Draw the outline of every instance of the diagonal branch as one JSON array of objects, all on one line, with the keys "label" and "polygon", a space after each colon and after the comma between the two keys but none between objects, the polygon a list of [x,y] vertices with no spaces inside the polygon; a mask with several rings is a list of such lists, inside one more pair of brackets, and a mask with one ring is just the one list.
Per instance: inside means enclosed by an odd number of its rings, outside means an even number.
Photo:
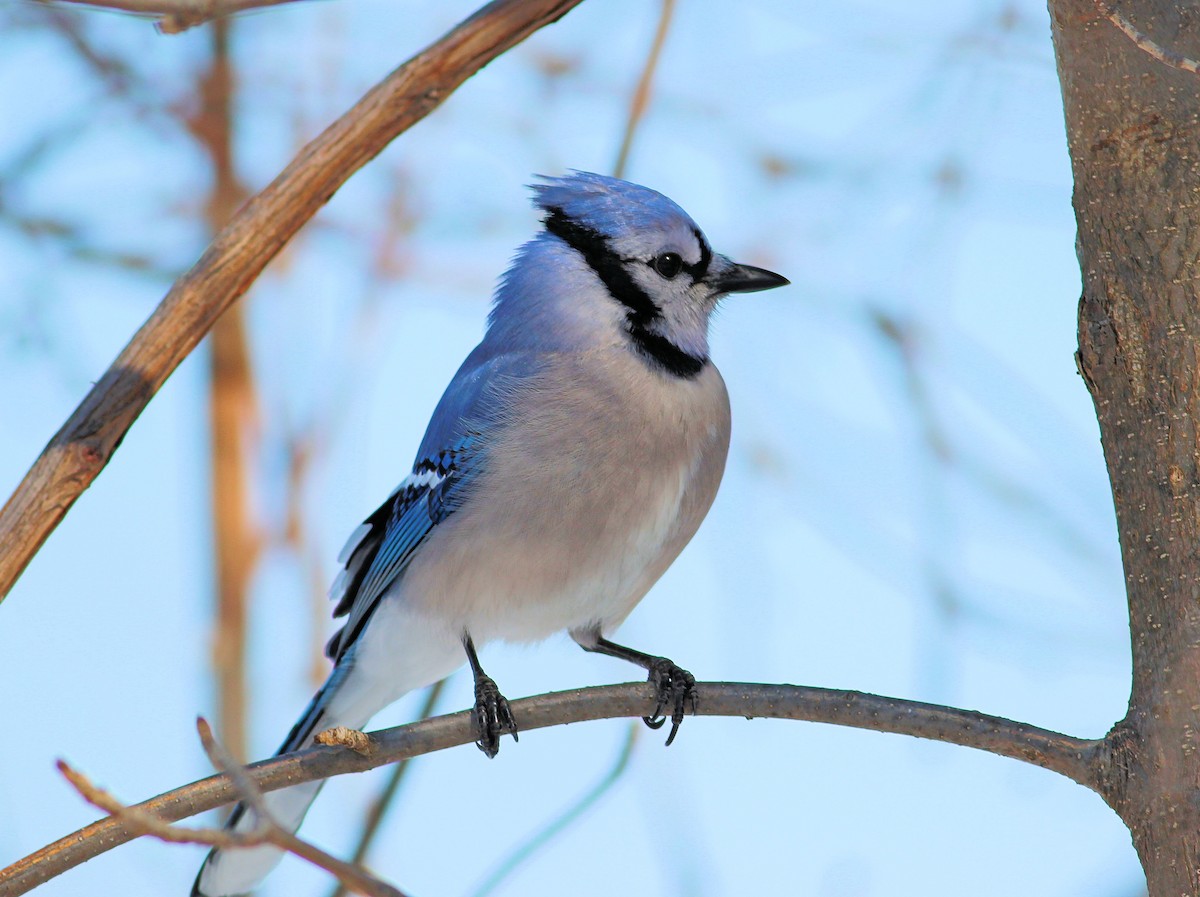
[{"label": "diagonal branch", "polygon": [[196,722],[203,746],[214,766],[229,775],[241,797],[257,814],[255,827],[245,831],[205,828],[190,828],[173,825],[150,811],[127,806],[62,760],[58,761],[59,771],[87,802],[108,813],[138,835],[147,835],[171,843],[195,844],[226,848],[259,846],[269,844],[294,854],[329,872],[346,888],[367,897],[405,897],[403,892],[365,872],[361,867],[346,863],[299,838],[279,825],[267,810],[261,792],[246,773],[214,739],[208,723],[201,718]]},{"label": "diagonal branch", "polygon": [[[1107,741],[1082,739],[981,713],[858,692],[796,686],[737,683],[697,683],[698,716],[757,717],[821,722],[930,739],[970,747],[1041,766],[1096,791],[1107,753]],[[406,758],[475,742],[471,713],[465,711],[374,733],[374,750],[364,753],[332,747],[315,747],[249,765],[247,772],[262,791],[370,769]],[[648,716],[655,706],[656,692],[649,683],[633,683],[546,694],[512,702],[512,710],[523,733],[550,726],[591,720]],[[118,820],[110,818],[98,821],[0,870],[0,897],[16,897],[75,866],[138,836]],[[233,801],[241,797],[227,776],[212,776],[139,803],[135,808],[172,822]]]},{"label": "diagonal branch", "polygon": [[206,720],[200,717],[197,721],[198,731],[205,751],[213,765],[228,776],[244,802],[255,814],[258,826],[264,830],[264,839],[275,846],[294,854],[331,873],[345,888],[368,897],[406,897],[400,890],[365,872],[360,866],[337,859],[279,825],[270,812],[261,791],[247,773],[215,739]]},{"label": "diagonal branch", "polygon": [[1126,16],[1122,13],[1108,0],[1093,0],[1095,7],[1103,15],[1138,47],[1153,58],[1171,67],[1193,74],[1200,74],[1200,61],[1160,44],[1142,31]]},{"label": "diagonal branch", "polygon": [[189,272],[182,276],[41,454],[0,513],[0,601],[6,595],[34,555],[79,496],[106,465],[125,434],[162,384],[231,304],[240,297],[289,240],[352,175],[397,136],[436,108],[473,73],[538,29],[559,19],[582,0],[494,0],[391,74],[305,148],[277,178],[238,212]]}]

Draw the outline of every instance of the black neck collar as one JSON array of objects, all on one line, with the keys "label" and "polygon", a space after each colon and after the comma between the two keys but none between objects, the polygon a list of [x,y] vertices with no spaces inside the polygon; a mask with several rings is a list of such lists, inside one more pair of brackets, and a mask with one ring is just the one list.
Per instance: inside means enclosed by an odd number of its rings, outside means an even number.
[{"label": "black neck collar", "polygon": [[568,217],[561,208],[551,207],[545,219],[546,230],[580,253],[584,260],[600,279],[612,298],[627,308],[627,330],[637,350],[655,366],[676,377],[691,379],[698,375],[708,363],[708,358],[690,354],[648,327],[662,318],[661,309],[631,275],[625,266],[625,260],[614,253],[603,234]]}]

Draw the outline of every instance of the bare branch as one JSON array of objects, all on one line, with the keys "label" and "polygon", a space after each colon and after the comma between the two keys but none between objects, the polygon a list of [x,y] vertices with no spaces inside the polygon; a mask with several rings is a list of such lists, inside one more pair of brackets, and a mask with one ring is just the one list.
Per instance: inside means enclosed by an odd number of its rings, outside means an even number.
[{"label": "bare branch", "polygon": [[342,886],[352,891],[372,897],[405,897],[401,891],[369,874],[354,864],[345,862],[323,851],[279,825],[266,806],[262,792],[247,773],[215,739],[206,720],[197,718],[197,727],[203,747],[213,765],[230,777],[241,798],[256,815],[257,825],[263,829],[263,840],[296,855],[333,874]]},{"label": "bare branch", "polygon": [[[970,747],[1040,766],[1097,791],[1107,752],[1107,741],[1082,739],[981,713],[858,692],[797,686],[738,683],[697,683],[697,715],[802,720],[912,736]],[[476,735],[469,710],[373,733],[375,751],[366,756],[351,750],[318,746],[249,765],[246,771],[260,789],[267,791],[338,775],[363,771],[406,758],[475,742]],[[555,725],[602,719],[644,717],[654,709],[657,694],[649,683],[633,683],[552,693],[512,702],[512,709],[523,733]],[[109,818],[91,824],[0,871],[0,897],[16,897],[71,868],[137,836],[122,820]],[[212,776],[140,803],[135,808],[173,822],[240,798],[227,776]]]},{"label": "bare branch", "polygon": [[1093,0],[1095,8],[1141,49],[1154,58],[1171,67],[1194,74],[1200,74],[1200,62],[1179,52],[1163,46],[1138,29],[1124,14],[1120,12],[1107,0]]},{"label": "bare branch", "polygon": [[[295,2],[295,0],[56,0],[86,6],[95,7],[157,18],[156,27],[164,34],[176,34],[209,21],[249,10]],[[40,0],[46,4],[50,0]]]},{"label": "bare branch", "polygon": [[61,759],[56,764],[59,771],[87,802],[109,814],[136,835],[148,835],[167,842],[225,847],[244,847],[257,846],[266,842],[261,829],[240,833],[220,829],[194,828],[173,825],[151,812],[124,804],[109,792],[97,786],[86,776]]},{"label": "bare branch", "polygon": [[106,465],[130,426],[169,376],[230,305],[245,292],[267,264],[353,173],[380,152],[389,142],[438,106],[473,73],[538,29],[560,18],[582,0],[494,0],[391,74],[303,150],[273,183],[243,206],[191,270],[181,278],[48,445],[0,513],[0,544],[6,547],[0,562],[0,598],[7,594],[27,564],[79,496]]},{"label": "bare branch", "polygon": [[141,808],[129,807],[61,760],[57,763],[59,771],[89,803],[109,813],[135,835],[148,835],[170,843],[196,844],[223,848],[254,847],[268,844],[295,854],[332,874],[349,890],[372,897],[404,897],[402,892],[366,873],[360,868],[337,859],[279,826],[267,809],[261,792],[246,773],[216,741],[207,722],[200,717],[197,726],[202,743],[213,765],[231,778],[241,799],[257,813],[255,828],[239,832],[227,829],[193,828],[172,825],[157,814]]}]

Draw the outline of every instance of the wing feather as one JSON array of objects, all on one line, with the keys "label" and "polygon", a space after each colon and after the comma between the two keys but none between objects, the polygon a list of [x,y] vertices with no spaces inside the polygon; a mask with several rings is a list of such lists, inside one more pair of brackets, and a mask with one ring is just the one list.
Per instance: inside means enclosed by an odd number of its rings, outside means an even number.
[{"label": "wing feather", "polygon": [[463,363],[442,398],[431,419],[412,472],[368,519],[354,531],[342,553],[344,565],[329,594],[336,603],[334,617],[348,616],[346,624],[326,645],[326,654],[337,662],[352,646],[384,594],[397,581],[435,527],[462,506],[472,493],[472,485],[482,468],[488,435],[508,423],[505,412],[516,390],[542,369],[542,359],[536,351],[497,352],[485,342],[480,344]]},{"label": "wing feather", "polygon": [[413,472],[365,522],[356,529],[343,552],[345,567],[335,581],[330,595],[338,602],[333,616],[348,616],[346,624],[327,644],[326,653],[332,660],[338,661],[355,641],[383,595],[401,576],[417,550],[433,529],[462,503],[478,470],[479,434],[469,434],[435,456],[419,459]]}]

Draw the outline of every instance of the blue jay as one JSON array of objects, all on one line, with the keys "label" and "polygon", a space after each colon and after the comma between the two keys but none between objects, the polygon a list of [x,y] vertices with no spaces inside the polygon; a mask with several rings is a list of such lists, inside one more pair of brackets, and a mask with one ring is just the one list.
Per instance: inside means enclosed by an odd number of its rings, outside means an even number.
[{"label": "blue jay", "polygon": [[[671,719],[670,744],[693,698],[694,677],[669,660],[619,645],[608,639],[695,534],[718,490],[729,446],[730,412],[725,384],[709,357],[708,320],[722,295],[786,286],[785,277],[717,255],[693,220],[669,198],[637,184],[580,171],[532,186],[545,228],[521,248],[499,285],[484,338],[458,370],[434,412],[410,475],[351,535],[338,559],[342,567],[330,593],[345,624],[326,646],[335,668],[281,747],[280,754],[309,746],[316,733],[339,725],[361,730],[376,712],[408,692],[445,677],[467,660],[475,681],[474,719],[479,748],[492,758],[504,732],[517,736],[517,724],[503,695],[481,667],[475,646],[496,639],[530,643],[564,630],[584,649],[629,661],[645,669],[658,691],[658,708],[645,722],[656,728]],[[200,870],[192,897],[224,897],[252,890],[281,857],[274,847],[213,850]],[[316,781],[267,794],[267,805],[279,823],[296,829],[322,784]],[[239,805],[228,824],[238,829],[252,828],[254,816]]]}]

